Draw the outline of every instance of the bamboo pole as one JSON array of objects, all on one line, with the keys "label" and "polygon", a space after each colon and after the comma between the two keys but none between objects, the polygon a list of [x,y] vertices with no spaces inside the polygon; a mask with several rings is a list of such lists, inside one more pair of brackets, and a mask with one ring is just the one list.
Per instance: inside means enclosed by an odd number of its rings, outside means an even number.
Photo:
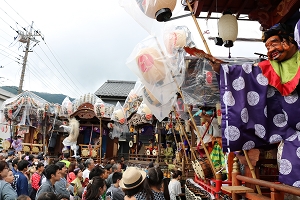
[{"label": "bamboo pole", "polygon": [[[208,160],[211,166],[213,173],[214,177],[216,177],[216,169],[215,169],[211,159],[208,151],[201,137],[200,136],[201,145],[202,145]],[[180,88],[175,78],[174,74],[172,70],[170,70],[172,76],[175,83],[177,87],[178,92],[182,98],[184,102],[184,97]],[[199,130],[198,130],[192,114],[190,110],[191,109],[187,109],[191,120],[193,124],[193,125],[196,129],[197,134],[200,135]],[[163,52],[162,48],[160,46],[158,41],[156,37],[155,37],[157,44],[163,56],[166,57]],[[194,157],[196,158],[195,154]],[[185,105],[186,107],[186,104]],[[188,141],[188,138],[187,139]]]},{"label": "bamboo pole", "polygon": [[[205,152],[207,158],[211,166],[213,173],[214,177],[216,177],[216,170],[211,159],[208,151],[202,138],[201,137],[199,138],[202,146]],[[187,109],[191,120],[196,132],[197,132],[197,135],[201,135],[197,127],[193,116],[190,109],[189,108]],[[181,96],[184,102],[184,97],[181,90],[178,85],[177,81],[174,78],[174,82],[176,83],[178,90],[178,91]],[[171,71],[173,78],[174,76],[174,75],[172,71]],[[194,156],[196,159],[195,155]],[[187,139],[188,141],[188,138]]]},{"label": "bamboo pole", "polygon": [[194,13],[192,8],[189,2],[189,0],[186,0],[188,6],[191,13],[192,13],[192,17],[196,26],[200,36],[203,42],[206,49],[207,53],[211,55],[211,52],[205,39],[199,25]]},{"label": "bamboo pole", "polygon": [[[248,153],[246,150],[243,150],[246,160],[251,172],[252,178],[257,179],[254,169],[249,158]],[[262,194],[261,191],[260,186],[256,184],[256,186],[255,184],[258,194]]]}]

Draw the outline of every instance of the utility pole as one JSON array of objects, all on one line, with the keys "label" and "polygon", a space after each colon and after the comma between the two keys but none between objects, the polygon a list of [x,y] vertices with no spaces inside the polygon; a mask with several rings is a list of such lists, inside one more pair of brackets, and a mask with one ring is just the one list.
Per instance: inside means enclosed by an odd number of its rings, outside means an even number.
[{"label": "utility pole", "polygon": [[24,31],[18,31],[19,37],[19,42],[26,43],[25,52],[25,56],[24,54],[22,69],[19,86],[18,90],[18,94],[22,93],[23,84],[24,80],[25,73],[27,60],[30,46],[30,42],[33,41],[37,43],[40,42],[33,37],[36,36],[41,36],[40,32],[39,31],[35,31],[33,35],[32,32],[33,24],[33,20],[30,29],[30,31],[26,33],[26,35],[22,32]]}]

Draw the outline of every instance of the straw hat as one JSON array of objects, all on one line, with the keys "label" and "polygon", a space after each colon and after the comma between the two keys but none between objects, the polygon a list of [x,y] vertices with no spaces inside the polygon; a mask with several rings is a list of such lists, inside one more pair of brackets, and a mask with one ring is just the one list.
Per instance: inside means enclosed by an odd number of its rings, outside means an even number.
[{"label": "straw hat", "polygon": [[122,178],[120,182],[120,187],[124,189],[131,189],[135,188],[141,184],[144,180],[146,176],[146,172],[138,169],[134,167],[128,167],[123,174]]}]

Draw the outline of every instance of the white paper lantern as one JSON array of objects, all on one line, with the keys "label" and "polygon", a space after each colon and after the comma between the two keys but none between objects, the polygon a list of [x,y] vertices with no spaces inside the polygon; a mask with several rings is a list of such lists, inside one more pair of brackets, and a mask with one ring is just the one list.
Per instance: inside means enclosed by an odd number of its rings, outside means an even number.
[{"label": "white paper lantern", "polygon": [[225,44],[223,45],[226,47],[231,47],[233,46],[233,42],[237,39],[238,31],[238,26],[236,17],[232,15],[229,13],[224,13],[222,17],[219,20],[218,25],[219,35],[223,40]]},{"label": "white paper lantern", "polygon": [[154,0],[156,1],[150,0],[143,0],[145,1],[141,1],[141,6],[142,10],[145,14],[147,16],[154,19],[157,19],[157,21],[164,21],[168,20],[172,16],[172,12],[174,9],[176,5],[176,0]]},{"label": "white paper lantern", "polygon": [[152,85],[157,84],[162,84],[164,79],[166,75],[166,68],[163,57],[156,49],[151,47],[148,47],[141,50],[140,51],[136,58],[136,61],[142,76],[142,78]]}]

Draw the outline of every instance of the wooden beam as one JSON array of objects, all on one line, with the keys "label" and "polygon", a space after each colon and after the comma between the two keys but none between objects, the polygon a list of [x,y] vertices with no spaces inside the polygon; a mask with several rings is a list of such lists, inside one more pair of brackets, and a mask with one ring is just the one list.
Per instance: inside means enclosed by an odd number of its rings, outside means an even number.
[{"label": "wooden beam", "polygon": [[300,1],[298,0],[282,0],[278,5],[276,9],[274,9],[271,15],[271,26],[280,22],[286,21],[290,16],[291,16],[299,9],[300,5]]},{"label": "wooden beam", "polygon": [[213,0],[210,5],[209,9],[208,10],[207,19],[209,19],[211,15],[213,8],[216,4],[216,0]]},{"label": "wooden beam", "polygon": [[232,5],[232,1],[234,0],[231,0],[227,1],[227,2],[223,8],[221,12],[222,13],[228,9],[229,5]]},{"label": "wooden beam", "polygon": [[248,0],[244,0],[243,4],[241,5],[237,13],[236,14],[236,19],[238,19],[243,10],[247,4],[248,2]]}]

